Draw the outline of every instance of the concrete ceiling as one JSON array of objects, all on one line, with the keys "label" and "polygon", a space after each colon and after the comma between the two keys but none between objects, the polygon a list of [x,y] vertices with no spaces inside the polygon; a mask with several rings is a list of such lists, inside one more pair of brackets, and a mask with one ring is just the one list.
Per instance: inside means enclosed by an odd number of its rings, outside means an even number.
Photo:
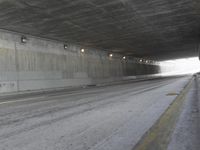
[{"label": "concrete ceiling", "polygon": [[70,41],[78,43],[85,46],[89,46],[101,48],[129,55],[133,55],[139,57],[146,57],[161,60],[173,58],[187,57],[197,55],[197,47],[200,37],[200,0],[0,0],[0,28],[3,29],[14,31],[66,42]]}]

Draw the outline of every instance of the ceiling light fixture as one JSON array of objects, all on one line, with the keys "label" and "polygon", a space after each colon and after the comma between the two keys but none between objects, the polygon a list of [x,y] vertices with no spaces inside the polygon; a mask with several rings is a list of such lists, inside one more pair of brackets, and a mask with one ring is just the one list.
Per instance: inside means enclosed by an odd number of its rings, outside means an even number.
[{"label": "ceiling light fixture", "polygon": [[68,47],[68,45],[66,44],[64,44],[64,49],[67,49]]},{"label": "ceiling light fixture", "polygon": [[21,36],[21,43],[26,43],[27,42],[27,38],[25,36]]},{"label": "ceiling light fixture", "polygon": [[85,49],[81,49],[81,52],[84,53],[85,51]]}]

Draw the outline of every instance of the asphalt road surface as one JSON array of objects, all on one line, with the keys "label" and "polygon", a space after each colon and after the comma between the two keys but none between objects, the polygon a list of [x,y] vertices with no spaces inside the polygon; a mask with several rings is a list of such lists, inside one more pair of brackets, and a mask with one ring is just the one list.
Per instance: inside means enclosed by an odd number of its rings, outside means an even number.
[{"label": "asphalt road surface", "polygon": [[5,98],[0,100],[0,150],[132,150],[135,145],[170,105],[176,97],[176,95],[167,94],[172,92],[179,93],[188,82],[191,77],[174,78],[168,78],[145,81],[124,83],[114,85],[99,87],[94,87],[79,89],[71,91],[55,92],[30,96],[25,98],[21,97],[17,97],[10,99]]}]

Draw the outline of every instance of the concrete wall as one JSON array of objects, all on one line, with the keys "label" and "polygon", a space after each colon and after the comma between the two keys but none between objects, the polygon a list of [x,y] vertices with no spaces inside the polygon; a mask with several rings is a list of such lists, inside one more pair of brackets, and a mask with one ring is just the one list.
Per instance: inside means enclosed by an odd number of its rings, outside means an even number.
[{"label": "concrete wall", "polygon": [[128,60],[121,60],[122,56],[118,55],[110,59],[105,51],[90,49],[86,48],[84,53],[80,52],[81,47],[76,45],[70,44],[68,45],[68,49],[64,49],[63,43],[41,39],[33,37],[27,36],[28,40],[25,44],[21,43],[21,35],[1,31],[0,34],[0,93],[5,92],[12,92],[28,90],[32,90],[50,88],[64,87],[69,86],[75,86],[99,83],[100,82],[107,82],[115,80],[121,79],[126,76],[131,76],[145,74],[149,74],[158,73],[159,67],[155,65],[150,65],[138,64],[133,61],[135,60],[126,59]]}]

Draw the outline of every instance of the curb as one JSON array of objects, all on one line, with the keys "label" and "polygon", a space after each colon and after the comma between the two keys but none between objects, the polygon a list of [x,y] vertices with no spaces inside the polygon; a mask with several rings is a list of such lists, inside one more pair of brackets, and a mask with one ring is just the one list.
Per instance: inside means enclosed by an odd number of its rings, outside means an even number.
[{"label": "curb", "polygon": [[193,82],[193,77],[186,85],[184,88],[171,104],[167,109],[156,122],[143,136],[133,149],[134,150],[167,150],[168,145],[170,141],[170,139],[176,124],[182,109],[183,103],[185,99],[185,97],[191,87]]}]

